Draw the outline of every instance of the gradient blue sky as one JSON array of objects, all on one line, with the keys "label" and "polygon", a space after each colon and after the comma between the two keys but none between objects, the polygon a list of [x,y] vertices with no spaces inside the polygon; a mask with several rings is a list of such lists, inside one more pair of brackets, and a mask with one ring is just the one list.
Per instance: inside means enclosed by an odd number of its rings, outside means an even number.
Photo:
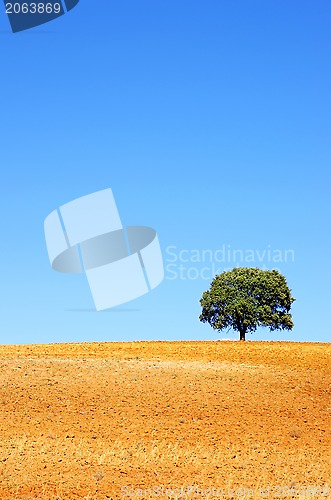
[{"label": "gradient blue sky", "polygon": [[[0,12],[1,112],[0,158],[1,172],[1,343],[36,343],[113,340],[238,338],[237,333],[219,334],[199,321],[201,293],[208,288],[211,280],[202,278],[200,269],[213,266],[210,262],[193,262],[194,251],[228,249],[255,252],[255,261],[238,264],[279,269],[285,275],[296,301],[293,307],[294,331],[272,333],[263,328],[248,339],[330,342],[330,294],[331,66],[331,5],[329,0],[241,0],[235,1],[203,0],[81,0],[77,7],[59,19],[29,31],[12,34],[2,5]],[[158,232],[166,267],[166,280],[151,293],[115,309],[96,313],[85,276],[58,274],[50,268],[43,232],[43,220],[52,210],[73,199],[111,186],[124,225],[152,225]],[[256,257],[267,250],[279,250],[283,263]],[[238,263],[232,254],[224,263],[216,263],[217,269],[234,267]],[[291,250],[294,257],[285,262],[285,250]],[[185,280],[179,277],[179,265],[184,267]],[[174,264],[169,249],[179,258]]]}]

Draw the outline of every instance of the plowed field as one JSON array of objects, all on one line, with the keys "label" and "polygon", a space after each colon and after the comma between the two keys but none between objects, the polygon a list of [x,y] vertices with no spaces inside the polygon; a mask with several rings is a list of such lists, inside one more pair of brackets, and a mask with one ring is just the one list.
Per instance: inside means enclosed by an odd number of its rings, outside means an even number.
[{"label": "plowed field", "polygon": [[69,500],[73,499],[178,498],[331,498],[331,344],[274,342],[235,342],[229,341],[193,342],[144,342],[0,346],[0,500],[13,499]]}]

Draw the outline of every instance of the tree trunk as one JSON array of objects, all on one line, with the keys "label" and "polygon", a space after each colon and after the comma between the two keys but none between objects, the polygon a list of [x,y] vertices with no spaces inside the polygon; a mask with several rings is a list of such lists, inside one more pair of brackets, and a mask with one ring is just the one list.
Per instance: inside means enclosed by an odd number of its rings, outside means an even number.
[{"label": "tree trunk", "polygon": [[246,330],[242,329],[240,331],[240,341],[245,341],[245,331]]}]

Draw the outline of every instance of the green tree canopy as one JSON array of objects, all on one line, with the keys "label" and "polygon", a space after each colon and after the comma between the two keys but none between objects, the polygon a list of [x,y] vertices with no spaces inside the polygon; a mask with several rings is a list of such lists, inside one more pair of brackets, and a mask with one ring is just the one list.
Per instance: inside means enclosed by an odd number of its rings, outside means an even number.
[{"label": "green tree canopy", "polygon": [[279,329],[291,330],[294,326],[290,312],[291,306],[295,299],[291,296],[291,292],[283,275],[275,270],[262,270],[258,268],[248,268],[242,267],[227,271],[215,276],[208,291],[204,292],[200,301],[202,312],[199,319],[203,322],[207,322],[216,330],[220,331],[227,328],[231,328],[240,333],[240,340],[245,340],[246,332],[254,332],[259,326],[268,327],[272,331]]}]

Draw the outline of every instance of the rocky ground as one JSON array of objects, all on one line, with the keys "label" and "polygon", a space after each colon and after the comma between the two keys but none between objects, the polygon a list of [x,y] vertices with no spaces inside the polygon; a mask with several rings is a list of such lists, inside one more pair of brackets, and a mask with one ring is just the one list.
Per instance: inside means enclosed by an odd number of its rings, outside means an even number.
[{"label": "rocky ground", "polygon": [[42,499],[46,500],[148,498],[322,498],[331,497],[331,344],[274,342],[144,342],[0,346],[0,499]]}]

